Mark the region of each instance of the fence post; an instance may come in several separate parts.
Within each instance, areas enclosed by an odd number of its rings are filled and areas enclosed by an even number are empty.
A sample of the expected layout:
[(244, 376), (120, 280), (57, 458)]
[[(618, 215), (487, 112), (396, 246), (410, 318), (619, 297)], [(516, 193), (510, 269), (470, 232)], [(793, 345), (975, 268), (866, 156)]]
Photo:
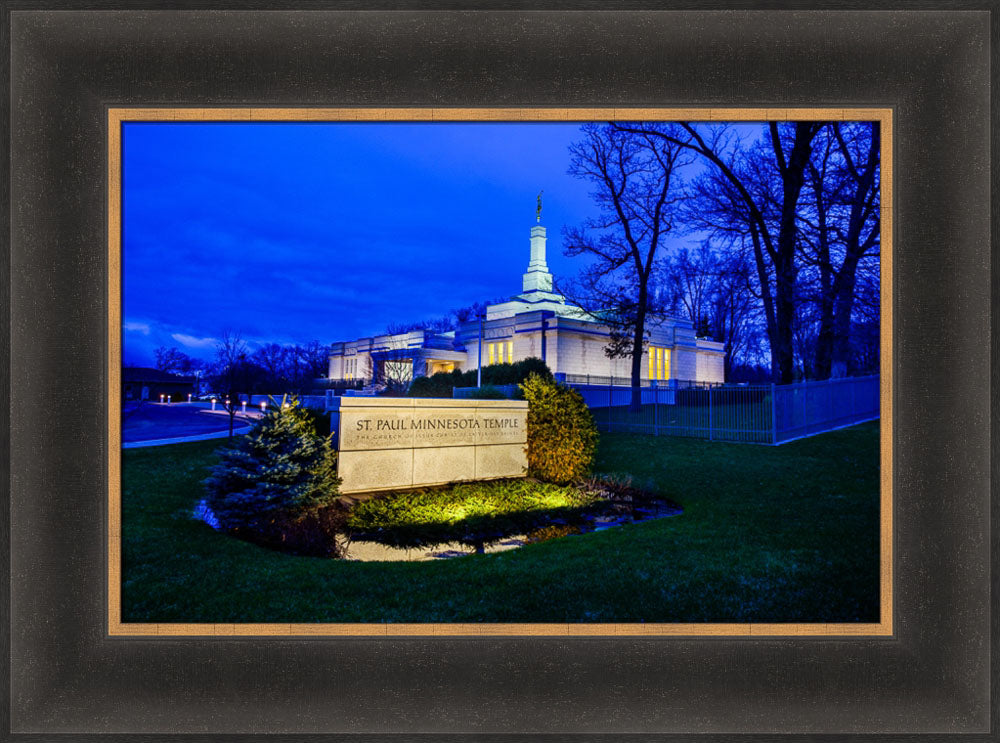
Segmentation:
[(653, 423), (654, 435), (658, 435), (658, 387), (654, 381), (652, 388), (653, 393), (654, 419)]
[(609, 377), (609, 403), (608, 407), (609, 419), (609, 430), (610, 432), (613, 428), (613, 377)]
[(803, 374), (802, 387), (803, 409), (803, 417), (804, 435), (808, 436), (809, 431), (808, 398), (808, 387), (807, 380)]
[(771, 421), (772, 445), (777, 445), (777, 418), (776, 409), (777, 405), (776, 396), (776, 386), (772, 381), (771, 386)]
[(708, 424), (709, 440), (712, 441), (713, 439), (712, 416), (713, 409), (712, 404), (712, 386), (708, 386)]

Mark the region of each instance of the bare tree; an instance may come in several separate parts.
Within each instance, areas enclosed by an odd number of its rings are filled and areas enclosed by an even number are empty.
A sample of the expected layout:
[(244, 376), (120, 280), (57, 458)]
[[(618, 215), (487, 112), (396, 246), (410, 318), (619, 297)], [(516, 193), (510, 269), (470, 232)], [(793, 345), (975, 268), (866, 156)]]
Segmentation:
[(707, 245), (703, 245), (693, 253), (686, 248), (682, 249), (671, 259), (666, 260), (663, 265), (664, 278), (661, 282), (669, 297), (669, 307), (671, 314), (675, 314), (688, 318), (693, 325), (697, 334), (703, 336), (708, 334), (708, 318), (713, 294), (716, 289), (715, 282), (720, 270), (719, 264), (720, 260)]
[(447, 315), (437, 318), (407, 323), (391, 323), (384, 329), (384, 334), (393, 335), (411, 332), (415, 330), (427, 330), (437, 333), (444, 333), (455, 330), (459, 324), (476, 320), (480, 315), (484, 315), (488, 306), (492, 304), (498, 304), (507, 301), (508, 297), (500, 297), (489, 301), (477, 302), (467, 306), (451, 310)]
[(255, 350), (250, 358), (265, 371), (265, 385), (269, 393), (285, 392), (289, 380), (289, 353), (287, 348), (275, 343), (267, 343)]
[(215, 392), (221, 396), (221, 404), (229, 416), (229, 436), (232, 437), (234, 429), (234, 420), (240, 405), (240, 394), (250, 394), (252, 379), (252, 373), (249, 361), (249, 348), (237, 332), (226, 330), (216, 345), (216, 360), (211, 377), (211, 383)]
[(297, 361), (297, 373), (293, 378), (295, 387), (302, 395), (312, 388), (316, 379), (325, 377), (329, 362), (329, 346), (314, 340), (304, 345), (297, 345), (289, 350), (289, 354), (294, 356)]
[(756, 345), (759, 302), (753, 287), (753, 271), (745, 255), (739, 251), (717, 250), (706, 242), (694, 251), (683, 249), (662, 263), (661, 270), (664, 276), (661, 283), (667, 290), (669, 313), (688, 318), (694, 326), (699, 337), (709, 337), (725, 345), (725, 379), (730, 380), (734, 365), (752, 351)]
[(608, 357), (631, 358), (631, 408), (637, 411), (641, 405), (642, 354), (648, 337), (650, 323), (658, 313), (654, 304), (656, 293), (651, 285), (655, 265), (673, 225), (676, 209), (683, 196), (678, 172), (689, 161), (676, 141), (679, 135), (665, 137), (613, 125), (587, 124), (582, 127), (583, 138), (571, 146), (570, 174), (592, 183), (599, 214), (581, 226), (564, 229), (565, 253), (569, 256), (584, 255), (592, 259), (574, 284), (565, 289), (583, 310), (610, 327), (610, 340), (605, 350)]
[(838, 378), (847, 374), (850, 356), (850, 334), (859, 265), (867, 258), (877, 258), (880, 228), (879, 172), (880, 168), (880, 133), (878, 124), (867, 125), (871, 130), (866, 138), (865, 126), (838, 124), (832, 125), (849, 177), (849, 185), (845, 189), (845, 205), (849, 210), (844, 241), (844, 256), (833, 283), (833, 340), (831, 375)]
[(802, 298), (816, 305), (815, 312), (800, 319), (801, 326), (814, 322), (817, 326), (811, 333), (815, 338), (813, 373), (817, 378), (845, 376), (850, 365), (852, 321), (859, 270), (864, 270), (866, 264), (877, 263), (880, 225), (879, 200), (879, 161), (880, 139), (878, 125), (864, 122), (834, 122), (818, 137), (813, 159), (809, 165), (808, 189), (811, 195), (803, 201), (805, 208), (800, 216), (800, 254), (805, 274)]
[(202, 368), (203, 364), (201, 361), (197, 360), (180, 351), (175, 347), (166, 348), (161, 346), (154, 350), (155, 362), (155, 368), (159, 370), (171, 373), (190, 374)]
[(413, 366), (412, 351), (408, 350), (406, 341), (397, 335), (382, 336), (376, 340), (379, 344), (378, 350), (382, 352), (381, 357), (378, 361), (372, 363), (372, 372), (371, 376), (373, 383), (382, 388), (382, 394), (393, 396), (401, 396), (405, 394), (413, 380)]
[(697, 154), (710, 166), (731, 191), (732, 201), (738, 206), (731, 215), (735, 222), (728, 227), (739, 229), (750, 238), (771, 351), (773, 380), (783, 383), (792, 382), (794, 375), (793, 326), (795, 319), (797, 265), (798, 207), (815, 136), (825, 124), (821, 122), (768, 123), (767, 128), (767, 143), (765, 147), (746, 149), (733, 145), (734, 138), (728, 135), (726, 127), (709, 126), (707, 130), (689, 122), (673, 124), (647, 123), (618, 123), (613, 125), (619, 131), (660, 138), (672, 145)]

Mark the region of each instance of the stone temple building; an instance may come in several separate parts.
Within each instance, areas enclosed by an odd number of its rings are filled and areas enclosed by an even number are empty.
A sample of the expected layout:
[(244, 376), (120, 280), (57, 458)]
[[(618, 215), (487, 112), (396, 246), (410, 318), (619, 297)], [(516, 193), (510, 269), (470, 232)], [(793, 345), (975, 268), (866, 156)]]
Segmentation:
[[(553, 292), (553, 279), (546, 262), (546, 228), (538, 223), (530, 228), (530, 259), (522, 280), (521, 292), (505, 302), (488, 306), (485, 320), (462, 323), (457, 330), (443, 333), (421, 330), (393, 335), (382, 335), (335, 343), (331, 347), (328, 378), (334, 380), (410, 379), (443, 371), (476, 369), (481, 360), (483, 366), (535, 357), (543, 359), (555, 374), (570, 381), (586, 381), (582, 377), (630, 377), (631, 358), (608, 359), (604, 351), (609, 339), (609, 328), (566, 301), (565, 297)], [(724, 344), (697, 337), (690, 321), (664, 317), (652, 329), (642, 365), (644, 383), (677, 380), (720, 383), (724, 381)]]

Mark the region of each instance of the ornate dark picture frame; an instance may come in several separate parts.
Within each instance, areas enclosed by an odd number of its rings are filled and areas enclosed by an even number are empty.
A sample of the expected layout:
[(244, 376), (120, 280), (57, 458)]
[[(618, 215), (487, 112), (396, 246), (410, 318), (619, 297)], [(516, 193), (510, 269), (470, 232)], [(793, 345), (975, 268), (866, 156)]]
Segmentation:
[[(10, 51), (10, 225), (9, 397), (10, 403), (9, 650), (4, 729), (8, 735), (71, 733), (96, 738), (113, 733), (361, 734), (509, 735), (815, 733), (957, 733), (981, 737), (991, 730), (991, 548), (996, 540), (989, 507), (990, 365), (990, 42), (997, 20), (989, 11), (544, 11), (93, 10), (22, 5), (5, 7)], [(382, 107), (879, 107), (894, 112), (893, 367), (894, 619), (892, 636), (855, 638), (536, 637), (290, 638), (231, 637), (117, 638), (107, 632), (107, 388), (107, 111), (118, 106)]]
[[(230, 635), (275, 636), (685, 636), (827, 636), (890, 636), (893, 630), (892, 447), (891, 427), (893, 379), (892, 350), (892, 239), (893, 119), (891, 109), (865, 108), (844, 109), (762, 108), (649, 109), (539, 108), (506, 109), (382, 108), (146, 108), (138, 109), (113, 107), (108, 110), (108, 319), (107, 334), (108, 362), (108, 489), (108, 583), (108, 633), (113, 636), (207, 636)], [(878, 503), (878, 547), (872, 565), (878, 577), (877, 622), (785, 622), (627, 623), (531, 622), (509, 623), (423, 623), (418, 621), (385, 623), (302, 623), (251, 621), (246, 623), (148, 622), (123, 622), (122, 561), (122, 459), (112, 454), (121, 448), (122, 295), (124, 256), (123, 227), (123, 126), (136, 122), (359, 122), (399, 122), (506, 121), (512, 122), (579, 121), (667, 121), (681, 119), (740, 122), (771, 121), (875, 121), (879, 127), (881, 145), (880, 214), (881, 346), (880, 410), (886, 425), (881, 426), (879, 456), (881, 483)]]

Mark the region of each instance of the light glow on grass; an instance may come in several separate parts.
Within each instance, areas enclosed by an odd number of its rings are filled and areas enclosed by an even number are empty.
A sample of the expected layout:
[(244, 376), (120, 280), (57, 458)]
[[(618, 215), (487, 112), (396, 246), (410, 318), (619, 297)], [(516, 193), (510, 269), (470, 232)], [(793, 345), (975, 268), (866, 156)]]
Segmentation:
[(460, 541), (478, 546), (546, 524), (551, 519), (575, 519), (586, 510), (600, 507), (600, 498), (570, 486), (561, 486), (525, 479), (456, 484), (450, 487), (428, 489), (376, 497), (356, 505), (348, 519), (348, 527), (366, 538), (395, 546), (418, 546)]

